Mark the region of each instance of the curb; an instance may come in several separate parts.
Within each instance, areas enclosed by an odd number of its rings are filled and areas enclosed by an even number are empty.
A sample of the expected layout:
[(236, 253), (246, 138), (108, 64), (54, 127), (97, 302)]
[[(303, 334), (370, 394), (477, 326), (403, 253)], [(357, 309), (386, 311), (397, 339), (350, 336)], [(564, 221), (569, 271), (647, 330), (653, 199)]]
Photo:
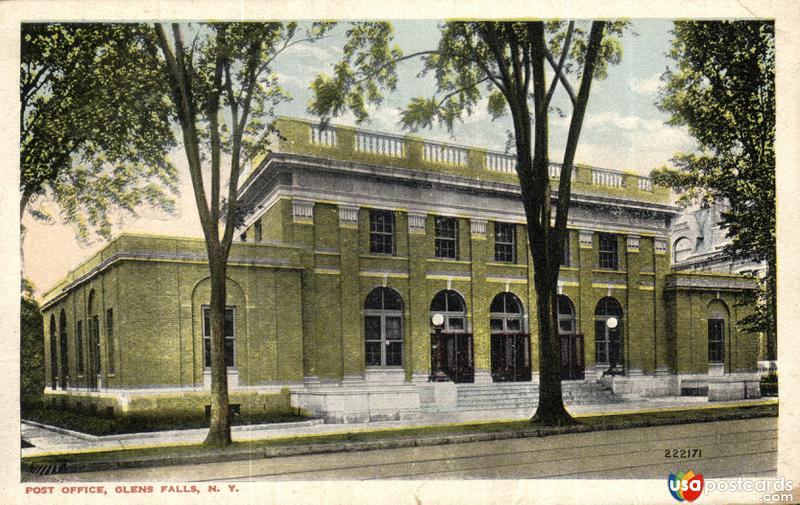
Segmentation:
[(276, 446), (257, 448), (220, 449), (196, 455), (174, 456), (157, 456), (145, 459), (108, 461), (90, 461), (41, 464), (21, 462), (22, 471), (33, 474), (72, 473), (210, 463), (280, 457), (403, 448), (479, 442), (520, 438), (529, 438), (598, 431), (608, 431), (637, 428), (751, 419), (777, 416), (777, 414), (765, 412), (754, 412), (712, 416), (702, 419), (656, 419), (645, 421), (633, 421), (627, 424), (604, 424), (595, 426), (579, 425), (551, 428), (534, 428), (512, 431), (424, 437), (418, 438), (414, 437), (360, 442), (341, 442)]

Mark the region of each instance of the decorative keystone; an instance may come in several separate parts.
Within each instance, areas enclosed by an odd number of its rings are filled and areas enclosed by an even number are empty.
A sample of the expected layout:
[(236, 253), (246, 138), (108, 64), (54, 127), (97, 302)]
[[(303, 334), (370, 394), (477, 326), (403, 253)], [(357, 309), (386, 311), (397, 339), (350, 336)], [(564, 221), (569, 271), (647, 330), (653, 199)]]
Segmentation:
[(639, 252), (640, 246), (640, 235), (627, 235), (627, 250), (630, 252)]
[(338, 208), (339, 216), (339, 226), (345, 228), (358, 228), (358, 216), (359, 208), (356, 206), (342, 206), (341, 204)]
[(591, 249), (593, 241), (593, 231), (589, 230), (579, 230), (579, 248), (586, 248)]
[(313, 224), (313, 215), (314, 201), (296, 200), (292, 200), (293, 221), (294, 223), (309, 224)]
[(408, 228), (409, 234), (424, 234), (426, 230), (425, 231), (426, 218), (426, 214), (422, 213), (412, 213), (408, 212)]
[(486, 234), (487, 220), (483, 219), (470, 219), (470, 230), (472, 239), (485, 240), (486, 238)]

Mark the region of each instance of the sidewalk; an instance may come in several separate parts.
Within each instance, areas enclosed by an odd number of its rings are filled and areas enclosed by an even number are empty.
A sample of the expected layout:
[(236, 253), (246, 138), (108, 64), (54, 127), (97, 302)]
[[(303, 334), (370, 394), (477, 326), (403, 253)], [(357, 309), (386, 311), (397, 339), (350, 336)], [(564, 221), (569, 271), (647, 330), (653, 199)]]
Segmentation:
[[(195, 444), (202, 442), (208, 429), (197, 429), (104, 436), (93, 436), (21, 421), (21, 436), (35, 446), (21, 450), (22, 457), (52, 454)], [(326, 424), (319, 420), (235, 427), (231, 430), (234, 441), (245, 441), (283, 437), (331, 433), (360, 432), (381, 429), (417, 426), (428, 426), (478, 421), (516, 420), (530, 418), (535, 410), (507, 409), (427, 413), (414, 420), (386, 421), (352, 424)], [(568, 407), (569, 412), (576, 416), (601, 415), (695, 408), (700, 409), (723, 407), (756, 405), (772, 401), (761, 399), (720, 402), (709, 402), (703, 397), (667, 397), (607, 404), (577, 405)]]

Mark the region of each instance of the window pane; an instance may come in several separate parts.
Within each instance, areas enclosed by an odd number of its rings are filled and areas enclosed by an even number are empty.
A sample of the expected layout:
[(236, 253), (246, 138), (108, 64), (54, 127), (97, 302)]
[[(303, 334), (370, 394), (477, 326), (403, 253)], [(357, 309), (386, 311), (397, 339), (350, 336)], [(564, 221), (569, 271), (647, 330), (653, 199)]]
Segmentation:
[(455, 218), (441, 217), (437, 216), (435, 219), (435, 253), (436, 257), (454, 259), (457, 257), (457, 221)]
[(393, 215), (392, 211), (370, 210), (370, 251), (374, 253), (393, 254)]
[(377, 342), (366, 342), (365, 347), (365, 362), (366, 366), (381, 366), (381, 342), (379, 341)]
[(225, 312), (224, 321), (224, 335), (227, 337), (232, 337), (235, 335), (234, 322), (234, 308), (226, 308)]
[(522, 308), (521, 303), (518, 298), (514, 295), (510, 293), (505, 293), (505, 309), (506, 313), (513, 314), (522, 314)]
[(204, 338), (203, 342), (204, 348), (204, 368), (210, 368), (211, 364), (211, 355), (210, 338)]
[(439, 291), (432, 300), (430, 310), (433, 311), (446, 311), (446, 291)]
[(559, 328), (561, 333), (572, 333), (573, 331), (573, 320), (571, 319), (560, 319), (559, 322)]
[(564, 295), (559, 295), (557, 300), (558, 310), (558, 314), (569, 315), (573, 315), (574, 311), (573, 305), (570, 299)]
[(386, 342), (386, 366), (402, 366), (402, 342)]
[(225, 346), (225, 362), (228, 367), (234, 367), (234, 346), (235, 340), (232, 338), (226, 338), (224, 346)]
[(515, 225), (511, 223), (495, 223), (495, 260), (501, 262), (515, 262)]
[(115, 346), (113, 330), (113, 309), (107, 309), (106, 315), (107, 351), (107, 367), (109, 373), (115, 373)]
[(395, 290), (388, 288), (382, 288), (384, 295), (384, 304), (383, 308), (386, 310), (402, 310), (402, 301), (401, 297)]
[(465, 326), (463, 318), (448, 318), (448, 328), (451, 330), (463, 330)]
[(504, 298), (504, 294), (498, 294), (493, 300), (490, 307), (490, 312), (495, 313), (505, 313)]
[(380, 316), (365, 316), (365, 340), (381, 340), (381, 320)]
[(606, 324), (605, 320), (595, 320), (595, 338), (598, 342), (606, 340)]
[(491, 331), (497, 331), (502, 332), (503, 330), (503, 326), (502, 319), (491, 319), (490, 322)]
[(599, 236), (599, 264), (600, 268), (617, 269), (618, 261), (618, 245), (617, 236), (613, 234), (607, 234), (601, 233)]
[(507, 325), (508, 331), (520, 331), (521, 329), (521, 320), (516, 318), (511, 318), (507, 319)]
[(364, 306), (365, 309), (379, 310), (382, 309), (382, 288), (376, 288), (371, 291), (367, 296)]
[(203, 337), (209, 337), (211, 333), (210, 326), (210, 311), (209, 307), (203, 307), (202, 311), (203, 323)]
[(451, 290), (447, 292), (447, 312), (463, 312), (465, 311), (463, 299), (461, 297), (457, 292)]
[(397, 317), (388, 316), (385, 318), (385, 322), (386, 340), (402, 340), (401, 322), (401, 318)]

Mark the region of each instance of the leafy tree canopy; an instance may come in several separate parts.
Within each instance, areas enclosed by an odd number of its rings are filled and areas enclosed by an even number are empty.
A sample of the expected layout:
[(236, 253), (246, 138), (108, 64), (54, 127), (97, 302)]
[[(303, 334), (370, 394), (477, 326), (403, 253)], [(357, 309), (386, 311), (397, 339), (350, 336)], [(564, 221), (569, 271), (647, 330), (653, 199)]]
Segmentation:
[(28, 209), (36, 219), (51, 218), (35, 201), (45, 196), (57, 203), (63, 219), (76, 226), (79, 238), (86, 239), (94, 232), (107, 239), (111, 232), (111, 219), (115, 210), (133, 214), (140, 205), (148, 205), (172, 212), (174, 204), (171, 194), (176, 192), (177, 172), (167, 158), (168, 151), (175, 145), (164, 70), (158, 65), (157, 48), (151, 29), (139, 24), (23, 24), (21, 45), (20, 108), (21, 182), (20, 219)]

